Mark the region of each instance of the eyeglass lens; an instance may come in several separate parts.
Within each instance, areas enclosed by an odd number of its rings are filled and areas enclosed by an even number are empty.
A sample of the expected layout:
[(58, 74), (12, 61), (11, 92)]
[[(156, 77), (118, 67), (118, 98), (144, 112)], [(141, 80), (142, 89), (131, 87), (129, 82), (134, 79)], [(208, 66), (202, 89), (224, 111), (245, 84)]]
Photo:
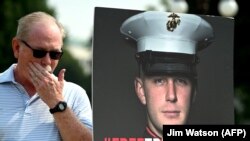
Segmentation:
[(40, 50), (32, 48), (26, 41), (22, 40), (21, 40), (25, 45), (26, 46), (31, 49), (32, 49), (33, 53), (33, 57), (40, 58), (44, 58), (42, 57), (46, 56), (47, 53), (49, 53), (50, 58), (55, 60), (59, 60), (63, 54), (63, 52), (51, 51)]

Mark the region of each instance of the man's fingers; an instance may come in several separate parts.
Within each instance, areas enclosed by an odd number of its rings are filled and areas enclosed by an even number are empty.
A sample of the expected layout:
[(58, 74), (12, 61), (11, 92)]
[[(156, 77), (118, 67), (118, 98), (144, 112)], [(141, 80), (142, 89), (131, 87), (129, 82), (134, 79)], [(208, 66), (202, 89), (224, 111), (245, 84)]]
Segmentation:
[(58, 75), (58, 81), (64, 81), (64, 77), (65, 75), (66, 69), (62, 69), (62, 71), (61, 69)]

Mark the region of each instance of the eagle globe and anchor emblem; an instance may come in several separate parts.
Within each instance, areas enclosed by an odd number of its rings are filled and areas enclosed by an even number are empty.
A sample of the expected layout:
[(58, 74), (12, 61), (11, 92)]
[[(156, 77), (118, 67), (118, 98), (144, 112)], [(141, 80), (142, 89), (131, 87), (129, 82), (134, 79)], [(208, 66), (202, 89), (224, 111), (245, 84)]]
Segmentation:
[(178, 14), (173, 13), (167, 17), (170, 18), (167, 23), (166, 26), (167, 26), (167, 30), (173, 32), (176, 27), (180, 24), (181, 20), (180, 21), (180, 16), (176, 15)]

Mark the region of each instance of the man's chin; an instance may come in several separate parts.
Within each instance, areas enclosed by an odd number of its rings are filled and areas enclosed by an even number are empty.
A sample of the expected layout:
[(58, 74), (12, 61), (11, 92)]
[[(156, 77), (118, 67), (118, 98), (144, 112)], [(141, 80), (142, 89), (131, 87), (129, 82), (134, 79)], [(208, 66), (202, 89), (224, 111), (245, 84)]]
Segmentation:
[(186, 123), (182, 120), (172, 119), (166, 122), (164, 122), (164, 125), (182, 125)]

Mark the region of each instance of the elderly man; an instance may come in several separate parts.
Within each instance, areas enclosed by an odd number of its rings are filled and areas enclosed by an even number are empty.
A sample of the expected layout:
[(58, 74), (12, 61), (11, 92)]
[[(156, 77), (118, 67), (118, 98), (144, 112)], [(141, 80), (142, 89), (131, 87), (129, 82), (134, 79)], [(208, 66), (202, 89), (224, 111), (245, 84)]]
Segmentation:
[(64, 80), (65, 69), (62, 69), (56, 77), (53, 72), (57, 66), (60, 59), (63, 54), (62, 47), (63, 46), (64, 30), (61, 24), (53, 17), (43, 12), (34, 12), (22, 17), (18, 22), (18, 26), (16, 35), (12, 40), (12, 47), (15, 58), (17, 58), (17, 63), (10, 66), (7, 70), (0, 74), (0, 141), (10, 140), (14, 141), (19, 140), (32, 140), (36, 141), (40, 140), (47, 141), (57, 140), (74, 141), (83, 140), (88, 141), (92, 140), (92, 111), (90, 102), (84, 89), (75, 84)]

